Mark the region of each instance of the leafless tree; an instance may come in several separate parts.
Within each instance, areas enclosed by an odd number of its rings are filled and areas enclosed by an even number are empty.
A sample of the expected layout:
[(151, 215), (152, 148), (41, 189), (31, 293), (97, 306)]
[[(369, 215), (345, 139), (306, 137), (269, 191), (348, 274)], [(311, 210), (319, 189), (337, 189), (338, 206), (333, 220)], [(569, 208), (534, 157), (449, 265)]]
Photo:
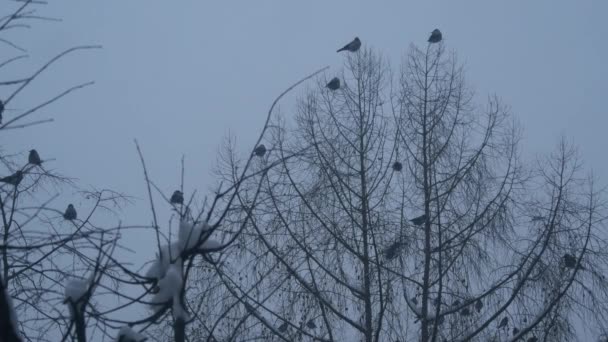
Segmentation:
[[(216, 311), (199, 328), (206, 340), (280, 340), (443, 341), (572, 340), (577, 325), (587, 331), (604, 332), (606, 305), (604, 218), (605, 210), (604, 195), (583, 172), (574, 148), (562, 141), (555, 152), (538, 162), (525, 163), (519, 155), (520, 130), (499, 98), (492, 95), (484, 105), (478, 104), (474, 92), (468, 87), (462, 66), (441, 42), (421, 48), (412, 45), (397, 76), (393, 78), (387, 61), (369, 48), (347, 56), (339, 90), (324, 87), (329, 79), (319, 79), (318, 86), (301, 97), (294, 126), (278, 120), (267, 137), (271, 152), (257, 160), (258, 175), (247, 182), (237, 196), (242, 209), (234, 211), (224, 224), (246, 225), (231, 256), (215, 267), (225, 288)], [(229, 149), (222, 174), (228, 181), (238, 168), (238, 160)], [(280, 168), (266, 168), (280, 161)]]

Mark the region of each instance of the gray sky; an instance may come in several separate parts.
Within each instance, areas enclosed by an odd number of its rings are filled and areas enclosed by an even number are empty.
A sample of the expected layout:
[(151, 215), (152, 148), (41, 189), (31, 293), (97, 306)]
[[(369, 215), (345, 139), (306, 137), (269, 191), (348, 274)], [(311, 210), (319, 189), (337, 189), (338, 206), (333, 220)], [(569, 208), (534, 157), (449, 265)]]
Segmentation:
[[(32, 69), (66, 48), (83, 44), (102, 44), (104, 49), (79, 53), (60, 62), (9, 107), (23, 109), (33, 101), (45, 99), (78, 82), (93, 80), (97, 83), (49, 107), (37, 117), (54, 117), (56, 122), (1, 135), (0, 144), (7, 151), (24, 152), (35, 146), (44, 158), (56, 158), (49, 167), (80, 180), (80, 184), (116, 189), (145, 199), (145, 185), (132, 139), (140, 140), (153, 179), (169, 194), (178, 184), (182, 153), (187, 157), (187, 189), (207, 190), (213, 182), (209, 172), (215, 163), (218, 149), (229, 131), (236, 135), (243, 151), (251, 147), (271, 102), (282, 90), (301, 77), (328, 64), (334, 72), (341, 67), (342, 57), (334, 51), (356, 36), (386, 55), (396, 68), (410, 43), (424, 44), (432, 28), (441, 28), (447, 48), (455, 50), (466, 65), (468, 82), (477, 90), (477, 100), (484, 101), (487, 95), (498, 94), (525, 128), (523, 146), (527, 158), (552, 149), (562, 133), (577, 144), (587, 165), (601, 180), (601, 184), (608, 184), (608, 161), (606, 157), (608, 114), (605, 110), (608, 51), (607, 1), (524, 0), (510, 1), (282, 1), (135, 1), (106, 0), (102, 1), (53, 1), (40, 13), (64, 19), (62, 23), (37, 22), (32, 30), (12, 36), (34, 56), (24, 65)], [(145, 200), (123, 213), (127, 223), (149, 223), (150, 217)], [(292, 110), (287, 100), (281, 108), (285, 114)]]

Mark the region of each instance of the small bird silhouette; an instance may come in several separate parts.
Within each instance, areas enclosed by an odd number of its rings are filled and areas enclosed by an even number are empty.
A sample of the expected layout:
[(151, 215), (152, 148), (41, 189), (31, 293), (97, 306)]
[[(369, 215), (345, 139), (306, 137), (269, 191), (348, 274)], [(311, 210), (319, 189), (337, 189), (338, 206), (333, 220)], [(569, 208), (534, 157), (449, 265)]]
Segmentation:
[(338, 90), (340, 87), (340, 79), (337, 77), (335, 77), (328, 82), (330, 83), (327, 83), (326, 87), (333, 91), (336, 90)]
[(504, 317), (500, 322), (498, 326), (498, 330), (499, 329), (507, 327), (508, 323), (508, 317)]
[(434, 29), (431, 34), (431, 35), (428, 40), (429, 43), (437, 43), (441, 41), (442, 39), (442, 34), (440, 30), (438, 29)]
[(312, 319), (308, 321), (306, 325), (307, 327), (311, 329), (315, 329), (317, 327), (313, 320)]
[(177, 190), (175, 190), (170, 199), (170, 203), (173, 204), (183, 204), (184, 200), (183, 194), (181, 191)]
[(38, 153), (35, 149), (33, 149), (29, 151), (28, 159), (28, 163), (34, 165), (40, 166), (42, 163), (42, 161)]
[(403, 165), (399, 161), (395, 161), (392, 166), (393, 170), (397, 172), (398, 172), (402, 171)]
[(399, 253), (400, 247), (401, 249), (402, 243), (399, 241), (392, 243), (384, 252), (384, 255), (386, 259), (391, 260), (395, 258)]
[(3, 116), (2, 116), (5, 109), (4, 103), (1, 99), (0, 102), (0, 123), (1, 125), (2, 121)]
[(478, 314), (482, 309), (484, 305), (482, 301), (480, 300), (482, 299), (478, 299), (475, 303), (475, 309), (477, 310)]
[(469, 309), (469, 308), (466, 307), (461, 310), (461, 315), (464, 316), (469, 316), (471, 313)]
[(74, 204), (69, 204), (66, 209), (63, 215), (63, 218), (70, 221), (75, 220), (77, 217), (77, 213), (73, 205)]
[[(566, 253), (563, 257), (565, 267), (568, 268), (575, 268), (577, 263), (576, 257), (570, 254)], [(579, 269), (584, 270), (586, 268), (581, 265), (579, 265)]]
[(516, 336), (519, 332), (520, 330), (518, 328), (514, 327), (512, 331), (513, 336)]
[(267, 151), (267, 150), (264, 144), (259, 144), (254, 150), (254, 154), (259, 157), (263, 157)]
[(283, 333), (284, 332), (287, 330), (288, 326), (288, 325), (285, 321), (283, 324), (279, 326), (278, 331)]
[(352, 52), (356, 52), (361, 46), (361, 42), (358, 37), (355, 37), (354, 40), (347, 44), (343, 47), (337, 50), (337, 52), (346, 51)]
[(424, 214), (422, 215), (410, 220), (414, 225), (419, 226), (425, 223), (427, 219), (427, 218), (426, 214)]
[(0, 178), (0, 182), (2, 182), (16, 186), (22, 181), (23, 177), (23, 173), (20, 169), (13, 174), (2, 178)]

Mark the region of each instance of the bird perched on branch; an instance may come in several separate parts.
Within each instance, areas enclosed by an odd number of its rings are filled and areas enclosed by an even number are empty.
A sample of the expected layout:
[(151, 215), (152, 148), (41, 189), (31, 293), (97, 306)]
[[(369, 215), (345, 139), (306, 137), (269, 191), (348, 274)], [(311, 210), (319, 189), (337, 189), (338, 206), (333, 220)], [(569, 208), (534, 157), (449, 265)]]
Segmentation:
[(306, 326), (311, 329), (315, 329), (317, 327), (314, 321), (312, 319), (307, 322)]
[(504, 317), (500, 322), (498, 326), (498, 329), (504, 328), (508, 326), (508, 317)]
[(0, 178), (0, 182), (2, 182), (16, 186), (22, 181), (23, 177), (23, 173), (20, 169), (13, 174), (2, 178)]
[(422, 215), (410, 220), (414, 225), (419, 226), (425, 223), (427, 219), (427, 218), (426, 214), (424, 214)]
[[(577, 262), (576, 257), (570, 254), (566, 253), (563, 257), (565, 267), (568, 268), (575, 268), (577, 264)], [(584, 270), (586, 269), (581, 265), (579, 265), (579, 269)]]
[(259, 144), (254, 150), (254, 154), (259, 157), (263, 157), (267, 151), (267, 150), (264, 144)]
[(2, 122), (2, 116), (5, 109), (4, 101), (0, 100), (0, 125)]
[(482, 299), (477, 299), (477, 301), (475, 303), (475, 307), (478, 313), (482, 310), (484, 305), (482, 301), (480, 300)]
[(393, 170), (397, 172), (398, 172), (402, 171), (403, 165), (399, 161), (395, 161), (392, 166)]
[(181, 191), (177, 190), (175, 190), (170, 199), (170, 203), (173, 204), (183, 204), (184, 200), (183, 194)]
[(33, 149), (29, 151), (28, 159), (28, 163), (34, 165), (40, 166), (42, 163), (42, 161), (38, 153), (35, 149)]
[(66, 209), (63, 215), (63, 218), (70, 221), (75, 220), (77, 217), (77, 213), (73, 204), (69, 204)]
[(440, 30), (438, 29), (434, 29), (431, 34), (431, 35), (428, 40), (429, 43), (437, 43), (441, 41), (442, 39), (442, 34)]
[(392, 244), (384, 251), (384, 255), (386, 259), (391, 260), (398, 256), (400, 250), (403, 244), (402, 242), (398, 241)]
[(354, 40), (347, 44), (343, 47), (337, 50), (337, 52), (345, 51), (354, 52), (358, 51), (361, 46), (361, 42), (359, 38), (355, 36)]
[(330, 83), (327, 83), (326, 87), (333, 91), (336, 90), (338, 90), (340, 87), (340, 79), (337, 77), (335, 77), (328, 82)]

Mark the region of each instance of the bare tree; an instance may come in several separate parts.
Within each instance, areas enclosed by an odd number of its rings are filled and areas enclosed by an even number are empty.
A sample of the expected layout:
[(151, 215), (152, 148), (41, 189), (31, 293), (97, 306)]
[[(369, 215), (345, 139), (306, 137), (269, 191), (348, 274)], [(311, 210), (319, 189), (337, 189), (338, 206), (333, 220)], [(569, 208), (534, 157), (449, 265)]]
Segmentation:
[[(498, 97), (490, 97), (485, 105), (478, 105), (473, 92), (467, 85), (462, 67), (442, 43), (419, 48), (412, 46), (394, 82), (387, 62), (368, 48), (347, 56), (339, 90), (324, 86), (329, 79), (320, 79), (316, 88), (307, 92), (298, 103), (295, 126), (278, 120), (267, 143), (272, 149), (256, 165), (261, 172), (244, 186), (238, 196), (241, 207), (226, 222), (246, 226), (232, 260), (241, 261), (216, 265), (234, 304), (222, 307), (214, 325), (225, 326), (223, 340), (318, 340), (407, 341), (534, 340), (571, 340), (575, 335), (576, 318), (588, 330), (604, 331), (606, 284), (603, 274), (606, 260), (603, 224), (606, 209), (602, 192), (594, 188), (592, 179), (583, 176), (575, 151), (563, 141), (545, 162), (524, 164), (519, 155), (520, 130)], [(238, 168), (237, 157), (227, 152), (224, 173), (227, 180)], [(279, 160), (281, 168), (265, 168)], [(209, 330), (207, 321), (200, 330)]]

